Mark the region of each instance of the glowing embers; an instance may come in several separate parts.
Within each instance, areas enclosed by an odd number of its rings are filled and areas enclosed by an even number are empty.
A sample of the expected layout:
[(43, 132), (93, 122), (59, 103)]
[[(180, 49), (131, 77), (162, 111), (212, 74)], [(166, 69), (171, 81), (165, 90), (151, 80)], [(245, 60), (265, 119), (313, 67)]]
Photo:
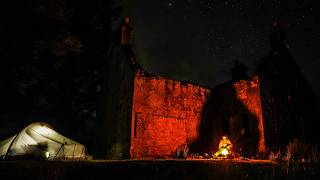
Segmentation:
[(219, 148), (217, 152), (215, 154), (214, 152), (213, 158), (231, 158), (232, 156), (232, 146), (233, 146), (231, 142), (226, 135), (224, 136), (223, 136), (219, 143)]
[(221, 154), (224, 156), (226, 156), (230, 153), (229, 152), (225, 147), (221, 152)]

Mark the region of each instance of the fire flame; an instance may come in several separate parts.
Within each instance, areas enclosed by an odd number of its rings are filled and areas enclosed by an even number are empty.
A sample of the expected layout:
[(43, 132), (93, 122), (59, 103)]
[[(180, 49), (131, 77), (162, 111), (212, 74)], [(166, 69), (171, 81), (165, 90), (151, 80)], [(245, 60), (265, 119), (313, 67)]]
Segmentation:
[(227, 156), (229, 153), (227, 149), (225, 147), (221, 152), (221, 153), (223, 156)]

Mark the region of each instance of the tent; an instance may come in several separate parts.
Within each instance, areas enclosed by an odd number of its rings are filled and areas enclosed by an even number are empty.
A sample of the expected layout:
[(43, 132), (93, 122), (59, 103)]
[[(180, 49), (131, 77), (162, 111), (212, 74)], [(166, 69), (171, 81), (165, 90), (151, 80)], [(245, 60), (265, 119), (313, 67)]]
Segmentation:
[(29, 156), (51, 160), (60, 159), (82, 159), (86, 157), (86, 150), (85, 146), (62, 135), (53, 130), (48, 124), (37, 122), (38, 123), (33, 123), (26, 127), (21, 131), (17, 134), (5, 140), (0, 142), (0, 157), (4, 158), (13, 157), (20, 157)]

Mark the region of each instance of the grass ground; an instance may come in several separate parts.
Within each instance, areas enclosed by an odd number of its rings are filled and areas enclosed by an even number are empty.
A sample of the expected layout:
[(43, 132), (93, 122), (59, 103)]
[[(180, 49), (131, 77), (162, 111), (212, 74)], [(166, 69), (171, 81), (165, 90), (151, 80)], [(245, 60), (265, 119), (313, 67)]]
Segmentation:
[(187, 179), (217, 179), (221, 180), (226, 179), (283, 179), (320, 179), (319, 164), (279, 164), (268, 161), (242, 161), (220, 160), (147, 160), (143, 161), (137, 160), (122, 160), (118, 161), (106, 160), (102, 161), (61, 162), (55, 161), (0, 161), (0, 179), (30, 179), (34, 180), (39, 179), (112, 179)]

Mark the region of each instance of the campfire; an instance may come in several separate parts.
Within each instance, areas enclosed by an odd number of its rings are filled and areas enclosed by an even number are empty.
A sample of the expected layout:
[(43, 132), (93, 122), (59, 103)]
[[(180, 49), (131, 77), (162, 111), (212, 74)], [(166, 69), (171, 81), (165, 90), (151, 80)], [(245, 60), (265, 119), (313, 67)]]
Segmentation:
[(229, 158), (232, 154), (232, 146), (233, 146), (231, 142), (226, 135), (224, 136), (223, 136), (219, 143), (219, 148), (217, 152), (215, 153), (214, 153), (213, 157), (216, 158)]
[(229, 153), (229, 151), (225, 148), (224, 148), (221, 153), (223, 156), (227, 156)]
[(233, 149), (233, 145), (229, 139), (227, 135), (224, 135), (220, 141), (218, 150), (215, 152), (207, 153), (209, 152), (199, 153), (192, 153), (188, 155), (187, 159), (233, 159), (237, 156), (234, 152)]

